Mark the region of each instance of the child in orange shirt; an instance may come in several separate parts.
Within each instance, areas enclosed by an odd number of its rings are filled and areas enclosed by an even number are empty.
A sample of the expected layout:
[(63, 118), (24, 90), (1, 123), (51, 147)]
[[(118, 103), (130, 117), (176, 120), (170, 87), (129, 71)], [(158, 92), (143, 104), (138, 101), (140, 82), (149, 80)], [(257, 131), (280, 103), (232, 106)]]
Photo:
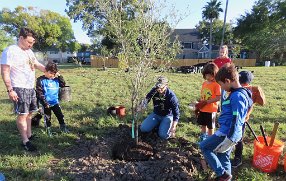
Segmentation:
[(204, 68), (202, 73), (205, 80), (202, 85), (200, 102), (195, 105), (195, 112), (197, 116), (197, 121), (200, 126), (201, 124), (201, 132), (200, 141), (204, 140), (209, 136), (213, 134), (214, 134), (215, 124), (216, 113), (218, 109), (218, 103), (216, 103), (220, 100), (221, 90), (221, 89), (219, 85), (215, 80), (215, 76), (218, 71), (218, 68), (216, 64), (212, 63), (208, 63)]

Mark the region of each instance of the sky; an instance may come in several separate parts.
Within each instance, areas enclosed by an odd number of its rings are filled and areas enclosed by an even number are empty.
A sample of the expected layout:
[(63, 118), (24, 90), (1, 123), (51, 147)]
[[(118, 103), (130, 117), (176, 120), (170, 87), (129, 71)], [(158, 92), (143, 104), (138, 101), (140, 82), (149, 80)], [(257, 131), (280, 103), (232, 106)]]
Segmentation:
[[(186, 29), (195, 28), (195, 26), (202, 18), (202, 10), (209, 0), (160, 0), (161, 2), (166, 1), (167, 9), (171, 9), (168, 7), (174, 6), (175, 10), (177, 11), (179, 16), (183, 17), (183, 20), (177, 24), (176, 28), (181, 29)], [(20, 6), (26, 7), (30, 6), (37, 7), (40, 9), (45, 9), (60, 13), (62, 15), (67, 16), (65, 12), (66, 6), (66, 0), (0, 0), (0, 9), (4, 8), (8, 8), (14, 10), (15, 7)], [(227, 17), (227, 22), (235, 22), (235, 19), (239, 18), (240, 16), (245, 14), (245, 12), (250, 11), (254, 4), (255, 0), (229, 0), (228, 6)], [(71, 21), (74, 32), (76, 38), (79, 43), (90, 43), (90, 39), (82, 29), (82, 25), (81, 22), (74, 23), (72, 19)], [(222, 3), (222, 8), (225, 9), (226, 0), (220, 0)], [(223, 19), (225, 14), (221, 13), (219, 19)]]

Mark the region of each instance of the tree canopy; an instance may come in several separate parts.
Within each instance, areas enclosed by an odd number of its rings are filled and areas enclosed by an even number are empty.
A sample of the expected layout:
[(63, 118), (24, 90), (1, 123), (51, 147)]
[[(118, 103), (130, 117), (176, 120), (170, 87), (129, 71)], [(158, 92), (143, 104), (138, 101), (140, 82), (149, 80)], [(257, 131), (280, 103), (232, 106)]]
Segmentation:
[(4, 49), (5, 48), (9, 45), (13, 44), (14, 42), (13, 38), (9, 35), (3, 30), (0, 30), (0, 54)]
[(286, 1), (282, 0), (277, 0), (273, 1), (269, 0), (258, 0), (251, 10), (251, 11), (246, 13), (237, 19), (237, 25), (234, 30), (235, 37), (240, 39), (243, 46), (249, 49), (256, 50), (258, 57), (263, 60), (264, 59), (274, 58), (278, 61), (282, 62), (286, 48)]
[(211, 0), (211, 1), (206, 3), (208, 4), (203, 7), (202, 16), (204, 20), (209, 20), (210, 23), (208, 24), (210, 25), (209, 29), (210, 33), (210, 37), (208, 42), (209, 44), (209, 46), (210, 58), (212, 54), (212, 44), (213, 40), (212, 38), (213, 24), (213, 20), (218, 18), (220, 12), (223, 12), (223, 9), (221, 7), (221, 2), (216, 0)]
[[(223, 25), (223, 21), (218, 19), (215, 19), (213, 22), (213, 40), (213, 44), (218, 45), (220, 44), (222, 37)], [(204, 42), (204, 41), (208, 42), (209, 41), (210, 33), (209, 26), (210, 28), (210, 23), (204, 20), (202, 20), (196, 25), (196, 29), (199, 31), (200, 35), (200, 39)], [(230, 23), (226, 23), (226, 29), (224, 37), (224, 43), (227, 44), (231, 44), (233, 40), (233, 28), (231, 24)]]
[[(87, 31), (90, 38), (94, 39), (98, 39), (99, 36), (101, 40), (100, 44), (110, 50), (118, 49), (120, 45), (118, 44), (116, 35), (111, 33), (110, 27), (110, 23), (108, 20), (108, 16), (105, 10), (101, 9), (99, 4), (100, 2), (96, 0), (66, 0), (67, 8), (66, 13), (67, 11), (68, 16), (76, 22), (81, 20), (83, 29)], [(120, 8), (118, 16), (123, 20), (129, 21), (135, 18), (137, 8), (136, 6), (137, 0), (121, 0), (117, 1), (111, 1), (105, 5), (107, 8), (113, 10)], [(122, 5), (118, 8), (118, 1)], [(99, 41), (93, 41), (98, 42)]]
[(21, 27), (27, 27), (32, 29), (36, 32), (37, 36), (37, 40), (34, 46), (35, 49), (41, 51), (45, 52), (48, 48), (54, 47), (58, 48), (63, 51), (69, 50), (74, 51), (79, 48), (78, 44), (75, 39), (71, 24), (69, 18), (48, 10), (38, 10), (37, 8), (33, 7), (24, 8), (24, 7), (19, 6), (13, 10), (5, 8), (0, 11), (0, 21), (2, 29), (14, 36), (18, 37), (18, 33)]

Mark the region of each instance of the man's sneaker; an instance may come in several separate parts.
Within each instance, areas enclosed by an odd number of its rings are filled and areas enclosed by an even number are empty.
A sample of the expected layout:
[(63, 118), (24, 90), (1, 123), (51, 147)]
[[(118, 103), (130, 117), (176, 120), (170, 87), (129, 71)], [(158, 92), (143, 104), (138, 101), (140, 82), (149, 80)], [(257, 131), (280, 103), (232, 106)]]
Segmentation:
[(69, 133), (69, 130), (68, 130), (66, 125), (65, 124), (61, 124), (60, 127), (61, 132), (65, 133)]
[(234, 168), (236, 168), (240, 166), (241, 164), (242, 166), (242, 159), (238, 158), (233, 158), (235, 159), (231, 160), (231, 166)]
[(46, 130), (47, 135), (50, 137), (52, 137), (52, 134), (51, 127), (47, 127)]
[(31, 151), (35, 151), (38, 149), (33, 145), (32, 144), (29, 140), (27, 143), (26, 141), (26, 143), (21, 146), (23, 146), (25, 150), (29, 151), (33, 152)]
[(230, 181), (232, 177), (231, 175), (230, 175), (226, 172), (224, 172), (224, 174), (215, 178), (215, 181)]

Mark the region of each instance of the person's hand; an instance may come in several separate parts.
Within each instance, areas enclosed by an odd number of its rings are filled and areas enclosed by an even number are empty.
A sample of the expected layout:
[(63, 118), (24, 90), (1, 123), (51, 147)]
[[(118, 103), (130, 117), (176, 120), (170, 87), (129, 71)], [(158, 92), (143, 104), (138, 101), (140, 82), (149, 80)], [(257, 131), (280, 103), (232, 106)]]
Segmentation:
[(59, 77), (60, 75), (60, 73), (58, 71), (55, 75), (55, 77)]
[(172, 127), (169, 132), (170, 138), (174, 138), (175, 137), (176, 129), (175, 127)]
[(206, 102), (208, 101), (205, 100), (201, 101), (195, 105), (196, 109), (201, 109), (208, 103)]
[(50, 108), (49, 104), (45, 104), (45, 108)]
[(15, 101), (13, 102), (17, 102), (19, 97), (18, 97), (17, 93), (13, 90), (11, 91), (8, 92), (8, 93), (10, 100)]
[(199, 117), (200, 111), (199, 109), (195, 109), (194, 112), (197, 119), (198, 115)]
[(219, 153), (224, 153), (228, 151), (228, 150), (232, 148), (232, 145), (233, 147), (236, 143), (232, 141), (226, 136), (224, 140), (222, 140), (224, 141), (220, 143), (213, 151)]

